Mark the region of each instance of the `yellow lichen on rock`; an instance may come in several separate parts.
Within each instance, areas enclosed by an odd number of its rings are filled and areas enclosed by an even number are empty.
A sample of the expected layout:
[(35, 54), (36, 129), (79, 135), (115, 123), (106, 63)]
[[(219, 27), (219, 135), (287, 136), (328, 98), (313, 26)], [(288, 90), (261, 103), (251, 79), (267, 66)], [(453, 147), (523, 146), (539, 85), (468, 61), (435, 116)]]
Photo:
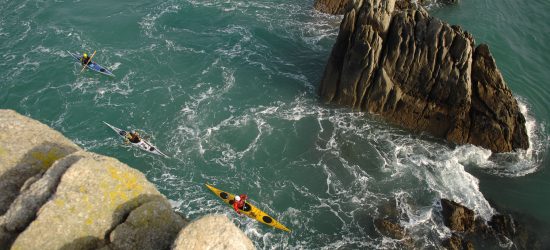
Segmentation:
[(109, 187), (109, 190), (106, 190), (109, 195), (111, 205), (117, 203), (121, 201), (124, 202), (129, 201), (130, 197), (134, 197), (140, 194), (145, 188), (139, 183), (137, 176), (129, 172), (121, 171), (120, 168), (113, 167), (112, 165), (107, 165), (106, 169), (112, 179), (117, 181), (114, 187)]
[(0, 243), (0, 249), (38, 249), (42, 250), (55, 249), (169, 249), (181, 228), (187, 223), (185, 218), (175, 213), (168, 201), (142, 173), (113, 158), (85, 152), (58, 132), (39, 122), (20, 115), (13, 111), (0, 109), (0, 176), (8, 176), (0, 181), (0, 214), (8, 210), (0, 219), (0, 227), (6, 228), (4, 222), (19, 226), (16, 229), (1, 235), (9, 237), (7, 245)]
[(7, 154), (7, 150), (5, 150), (0, 144), (0, 158), (1, 158), (5, 157), (8, 153)]
[(38, 161), (39, 165), (42, 170), (46, 170), (57, 160), (65, 156), (67, 154), (62, 152), (59, 148), (53, 147), (46, 152), (37, 151), (31, 152), (32, 159)]

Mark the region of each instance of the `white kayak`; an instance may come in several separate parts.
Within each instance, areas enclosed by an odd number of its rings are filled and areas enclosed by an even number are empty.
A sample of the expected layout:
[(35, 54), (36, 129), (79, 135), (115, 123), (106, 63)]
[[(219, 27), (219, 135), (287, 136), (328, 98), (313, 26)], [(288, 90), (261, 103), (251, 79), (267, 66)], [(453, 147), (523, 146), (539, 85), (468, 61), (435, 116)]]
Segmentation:
[[(146, 140), (141, 138), (140, 137), (140, 141), (137, 143), (130, 142), (131, 145), (139, 148), (150, 153), (151, 153), (163, 156), (168, 158), (170, 157), (163, 153), (159, 150), (152, 144)], [(113, 126), (108, 123), (103, 121), (103, 123), (104, 123), (112, 129), (120, 136), (126, 139), (129, 132), (118, 128)]]

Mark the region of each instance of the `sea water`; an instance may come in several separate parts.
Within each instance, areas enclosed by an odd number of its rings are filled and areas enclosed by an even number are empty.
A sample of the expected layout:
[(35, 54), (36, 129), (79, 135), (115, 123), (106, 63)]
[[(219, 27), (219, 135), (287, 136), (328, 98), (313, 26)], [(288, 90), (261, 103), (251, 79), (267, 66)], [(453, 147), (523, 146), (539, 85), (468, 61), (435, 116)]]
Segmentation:
[[(478, 216), (488, 219), (495, 213), (513, 213), (535, 231), (550, 226), (549, 134), (547, 130), (549, 119), (550, 49), (545, 45), (550, 39), (550, 4), (545, 0), (520, 1), (508, 0), (463, 0), (458, 5), (430, 7), (430, 13), (452, 24), (458, 24), (475, 36), (476, 42), (489, 44), (498, 66), (526, 116), (531, 148), (525, 151), (494, 155), (490, 151), (469, 145), (456, 146), (424, 134), (417, 135), (382, 121), (374, 116), (324, 104), (320, 101), (317, 92), (324, 68), (336, 38), (342, 16), (325, 15), (312, 9), (313, 1), (262, 0), (60, 1), (4, 1), (0, 2), (0, 108), (9, 108), (38, 120), (61, 132), (80, 146), (90, 151), (114, 157), (143, 172), (172, 203), (176, 209), (192, 220), (211, 213), (226, 214), (260, 248), (350, 249), (401, 248), (404, 242), (381, 235), (373, 225), (374, 219), (388, 216), (387, 207), (394, 207), (395, 221), (404, 228), (417, 248), (439, 247), (450, 232), (441, 222), (439, 199), (448, 198), (472, 208)], [(240, 217), (205, 188), (204, 182), (233, 193), (246, 193), (254, 204), (294, 231), (290, 234), (276, 230), (245, 217)], [(156, 146), (172, 158), (166, 159), (126, 146), (102, 121), (127, 129), (142, 129)], [(116, 77), (110, 78), (90, 71), (80, 72), (81, 68), (67, 53), (68, 51), (95, 53), (94, 61), (112, 70)]]

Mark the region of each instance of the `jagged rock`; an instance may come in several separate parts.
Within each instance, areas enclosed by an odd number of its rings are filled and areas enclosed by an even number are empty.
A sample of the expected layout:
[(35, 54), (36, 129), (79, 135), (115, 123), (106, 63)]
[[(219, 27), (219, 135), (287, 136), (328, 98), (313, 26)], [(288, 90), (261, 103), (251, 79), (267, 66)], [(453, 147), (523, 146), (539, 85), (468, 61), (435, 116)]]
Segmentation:
[[(487, 224), (489, 227), (489, 232), (492, 232), (501, 242), (505, 242), (510, 239), (514, 244), (517, 249), (544, 249), (543, 245), (548, 245), (548, 240), (549, 239), (545, 238), (546, 244), (542, 243), (541, 239), (537, 238), (535, 234), (531, 231), (539, 225), (535, 226), (536, 222), (532, 224), (528, 225), (529, 229), (527, 228), (525, 223), (521, 223), (517, 221), (509, 214), (495, 214)], [(540, 234), (545, 235), (545, 232)]]
[[(520, 113), (518, 105), (511, 92), (505, 84), (503, 78), (496, 66), (496, 64), (486, 44), (480, 44), (474, 51), (472, 67), (472, 104), (470, 110), (470, 115), (464, 122), (469, 128), (458, 126), (452, 131), (447, 136), (457, 143), (471, 143), (477, 145), (489, 144), (489, 148), (499, 152), (511, 151), (517, 148), (527, 148), (523, 145), (528, 145), (528, 137), (525, 128), (525, 117)], [(469, 131), (469, 134), (461, 136), (454, 136), (453, 131)]]
[(418, 6), (418, 4), (421, 4), (426, 1), (405, 0), (396, 0), (395, 4), (395, 8), (400, 10), (411, 9), (416, 9)]
[[(170, 204), (140, 172), (127, 166), (115, 159), (83, 151), (59, 133), (40, 123), (9, 110), (0, 110), (0, 198), (4, 210), (0, 216), (0, 249), (161, 249), (169, 249), (183, 226), (187, 223), (186, 219), (172, 211)], [(235, 237), (245, 237), (251, 246), (250, 240), (237, 228), (229, 222), (234, 229), (224, 232), (218, 242), (230, 242)], [(221, 229), (227, 229), (230, 225), (222, 225)]]
[(380, 232), (382, 234), (389, 237), (396, 239), (403, 239), (405, 236), (405, 230), (398, 224), (385, 219), (375, 219), (374, 223), (375, 223), (376, 227)]
[[(363, 0), (316, 0), (314, 3), (314, 8), (319, 11), (324, 13), (336, 15), (340, 15), (344, 14), (352, 8), (353, 8), (353, 5), (357, 4), (361, 5)], [(425, 6), (434, 3), (440, 2), (446, 4), (454, 4), (458, 3), (458, 0), (439, 0), (441, 1), (433, 0), (396, 0), (395, 5), (397, 9), (408, 9), (412, 8), (416, 9), (419, 6)]]
[(452, 201), (441, 199), (443, 221), (453, 232), (451, 237), (443, 241), (443, 246), (449, 249), (473, 249), (475, 244), (479, 248), (484, 249), (499, 245), (506, 245), (511, 244), (518, 249), (542, 249), (543, 244), (537, 236), (523, 225), (514, 220), (510, 214), (499, 214), (493, 215), (490, 221), (486, 221), (480, 218), (474, 219), (473, 211), (470, 209)]
[(380, 115), (392, 122), (415, 131), (425, 131), (437, 136), (459, 144), (468, 143), (488, 148), (495, 152), (505, 152), (517, 149), (526, 149), (528, 145), (524, 116), (519, 112), (517, 103), (506, 86), (485, 44), (475, 47), (473, 37), (458, 26), (451, 26), (431, 16), (422, 8), (401, 9), (399, 5), (395, 8), (395, 0), (372, 0), (359, 2), (345, 15), (340, 27), (340, 31), (325, 70), (320, 86), (320, 93), (323, 100)]
[(374, 223), (370, 222), (368, 224), (373, 224), (377, 232), (386, 237), (389, 237), (397, 240), (394, 247), (401, 249), (415, 249), (414, 240), (407, 232), (405, 228), (399, 223), (401, 219), (407, 218), (407, 214), (402, 214), (398, 208), (399, 206), (395, 200), (389, 200), (377, 208), (380, 212), (379, 217), (374, 219)]
[(9, 209), (4, 215), (0, 216), (0, 246), (10, 246), (18, 234), (24, 230), (34, 219), (41, 206), (53, 195), (61, 177), (67, 169), (70, 166), (81, 158), (78, 153), (74, 153), (55, 162), (45, 173), (41, 178), (37, 178), (30, 185), (27, 180), (28, 188), (22, 188), (21, 193), (11, 205)]
[(340, 27), (340, 31), (325, 70), (324, 76), (321, 81), (320, 92), (324, 100), (347, 106), (358, 107), (368, 86), (364, 86), (372, 81), (383, 46), (382, 42), (390, 23), (391, 15), (393, 11), (395, 0), (374, 0), (372, 4), (369, 0), (363, 4), (356, 6), (345, 15)]
[(341, 15), (343, 14), (353, 6), (354, 0), (316, 0), (314, 3), (314, 7), (315, 9), (324, 13), (336, 15)]
[(445, 199), (441, 200), (443, 220), (446, 226), (452, 230), (456, 232), (466, 233), (471, 232), (475, 229), (475, 219), (474, 212), (470, 209), (455, 202)]
[(64, 247), (79, 248), (98, 248), (109, 244), (109, 235), (112, 230), (125, 221), (131, 211), (148, 202), (165, 199), (145, 177), (142, 173), (129, 167), (113, 158), (85, 152), (78, 152), (77, 155), (81, 157), (69, 167), (62, 177), (53, 196), (40, 209), (35, 220), (17, 237), (12, 246), (15, 249), (59, 249)]
[(473, 244), (469, 241), (465, 241), (460, 237), (454, 234), (452, 236), (444, 241), (442, 245), (447, 249), (452, 250), (473, 250), (474, 248)]
[(80, 149), (79, 147), (59, 133), (36, 121), (21, 115), (12, 110), (0, 110), (0, 215), (3, 215), (8, 209), (10, 205), (19, 194), (21, 188), (29, 178), (41, 174), (45, 171), (57, 160), (67, 155)]
[(255, 249), (253, 243), (225, 216), (221, 215), (207, 215), (191, 223), (180, 232), (174, 244), (172, 249), (176, 250), (199, 249)]
[(153, 200), (142, 205), (131, 212), (125, 222), (117, 226), (110, 235), (110, 243), (109, 248), (114, 249), (170, 249), (171, 244), (176, 238), (179, 232), (185, 225), (187, 221), (177, 214), (173, 212), (169, 203), (164, 199)]

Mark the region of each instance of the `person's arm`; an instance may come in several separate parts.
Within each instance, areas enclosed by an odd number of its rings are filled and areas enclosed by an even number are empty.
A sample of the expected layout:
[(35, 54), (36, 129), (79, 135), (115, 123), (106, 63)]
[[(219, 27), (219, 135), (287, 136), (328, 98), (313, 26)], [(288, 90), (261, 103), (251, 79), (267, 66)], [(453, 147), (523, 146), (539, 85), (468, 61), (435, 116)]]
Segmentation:
[(233, 203), (233, 207), (235, 211), (239, 214), (240, 214), (238, 207), (238, 205), (236, 201), (234, 202)]

